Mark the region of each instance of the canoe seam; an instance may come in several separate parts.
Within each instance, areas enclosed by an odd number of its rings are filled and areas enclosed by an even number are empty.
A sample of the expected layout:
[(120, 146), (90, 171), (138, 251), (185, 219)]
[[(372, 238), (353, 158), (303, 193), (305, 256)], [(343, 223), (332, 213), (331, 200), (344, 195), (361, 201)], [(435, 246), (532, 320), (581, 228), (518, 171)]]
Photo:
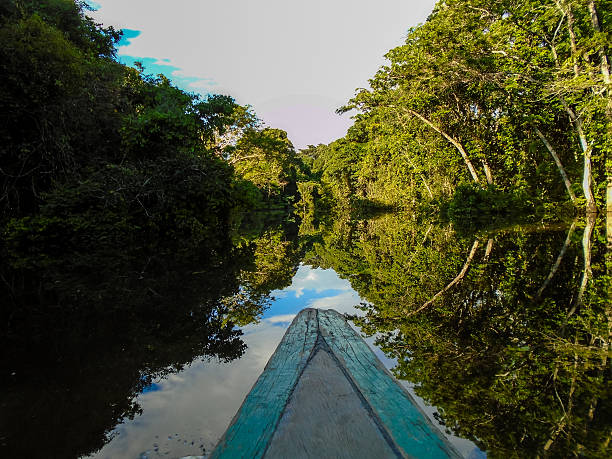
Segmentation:
[[(246, 404), (254, 389), (258, 387), (261, 382), (269, 367), (271, 367), (273, 358), (277, 351), (275, 351), (266, 364), (263, 371), (252, 386), (250, 391), (248, 392), (238, 410), (232, 419), (224, 433), (217, 443), (210, 456), (211, 459), (215, 458), (222, 457), (226, 454), (227, 438), (231, 428), (237, 424), (240, 419), (244, 417), (243, 408)], [(312, 352), (314, 349), (314, 343), (308, 358), (302, 368), (298, 377), (293, 384), (288, 397), (286, 400), (280, 415), (275, 425), (275, 430), (283, 414), (288, 401), (308, 362), (312, 356)], [(289, 334), (294, 322), (298, 321), (299, 313), (294, 319), (289, 327), (285, 332), (276, 350), (281, 346), (285, 339)], [(274, 433), (268, 441), (262, 453), (257, 453), (255, 458), (263, 458), (274, 435)], [(317, 324), (317, 333), (319, 329), (318, 314), (318, 310), (314, 310)], [(302, 349), (306, 348), (308, 333), (304, 333), (306, 334), (303, 342)], [(310, 321), (306, 321), (307, 332), (310, 330)], [(308, 308), (303, 311), (313, 310)], [(245, 457), (241, 455), (240, 457)]]
[[(290, 390), (288, 396), (280, 413), (280, 415), (276, 421), (273, 431), (274, 432), (267, 443), (261, 456), (261, 458), (265, 459), (266, 454), (276, 435), (277, 429), (286, 411), (292, 396), (305, 370), (316, 353), (318, 349), (318, 342), (320, 330), (319, 325), (319, 311), (315, 308), (315, 320), (317, 327), (317, 337), (309, 355)], [(307, 324), (307, 327), (303, 344), (304, 349), (310, 329), (310, 320)]]
[[(395, 442), (389, 431), (385, 428), (383, 423), (379, 416), (375, 411), (364, 395), (359, 387), (350, 374), (344, 363), (341, 361), (333, 350), (329, 345), (323, 335), (319, 333), (317, 340), (321, 339), (325, 346), (320, 345), (321, 349), (329, 353), (340, 369), (357, 395), (362, 405), (393, 452), (397, 457), (402, 458), (408, 457), (406, 456)], [(317, 342), (315, 345), (315, 350), (317, 347)]]

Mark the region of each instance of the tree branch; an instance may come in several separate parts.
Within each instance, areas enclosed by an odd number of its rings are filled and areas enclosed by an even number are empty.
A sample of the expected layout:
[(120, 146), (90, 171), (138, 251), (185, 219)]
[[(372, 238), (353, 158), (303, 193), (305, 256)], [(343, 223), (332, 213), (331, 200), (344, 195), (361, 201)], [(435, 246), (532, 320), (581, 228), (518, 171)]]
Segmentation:
[(458, 150), (467, 166), (470, 173), (475, 183), (480, 183), (477, 173), (466, 152), (460, 142), (455, 139), (442, 130), (437, 126), (426, 118), (417, 112), (407, 108), (407, 112), (418, 118), (444, 137), (446, 139)]
[(576, 197), (571, 188), (571, 182), (570, 182), (562, 164), (559, 157), (554, 149), (542, 133), (537, 127), (534, 127), (534, 130), (553, 158), (556, 164), (572, 202), (576, 207)]

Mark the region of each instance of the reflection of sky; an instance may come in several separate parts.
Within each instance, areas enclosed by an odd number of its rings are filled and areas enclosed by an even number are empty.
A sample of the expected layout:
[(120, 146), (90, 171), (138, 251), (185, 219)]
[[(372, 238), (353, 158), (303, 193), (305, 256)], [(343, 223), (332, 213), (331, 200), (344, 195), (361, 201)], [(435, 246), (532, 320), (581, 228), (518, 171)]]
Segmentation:
[(299, 311), (308, 307), (323, 309), (334, 309), (342, 313), (356, 313), (360, 312), (354, 306), (360, 303), (360, 299), (347, 280), (340, 279), (336, 273), (332, 270), (315, 269), (302, 265), (295, 275), (290, 286), (282, 290), (273, 291), (272, 294), (276, 299), (271, 308), (267, 310), (263, 316), (264, 320), (279, 323), (278, 316), (285, 316), (285, 321), (290, 322)]
[[(244, 357), (228, 364), (214, 362), (196, 362), (183, 371), (148, 386), (138, 399), (144, 414), (117, 426), (114, 432), (114, 439), (92, 457), (99, 458), (138, 458), (177, 457), (202, 454), (204, 450), (210, 452), (228, 425), (279, 343), (286, 329), (299, 311), (307, 307), (327, 309), (331, 308), (343, 313), (360, 314), (354, 306), (360, 303), (360, 298), (347, 281), (339, 278), (333, 270), (314, 269), (306, 266), (300, 266), (289, 287), (272, 293), (276, 299), (265, 313), (260, 323), (244, 327), (244, 339), (248, 347)], [(374, 337), (365, 340), (388, 369), (395, 365), (395, 361), (386, 357), (373, 343)], [(471, 442), (453, 437), (451, 441), (467, 457), (475, 448)], [(418, 404), (432, 419), (435, 408), (427, 406), (417, 397)], [(405, 383), (409, 391), (414, 396), (411, 386)]]

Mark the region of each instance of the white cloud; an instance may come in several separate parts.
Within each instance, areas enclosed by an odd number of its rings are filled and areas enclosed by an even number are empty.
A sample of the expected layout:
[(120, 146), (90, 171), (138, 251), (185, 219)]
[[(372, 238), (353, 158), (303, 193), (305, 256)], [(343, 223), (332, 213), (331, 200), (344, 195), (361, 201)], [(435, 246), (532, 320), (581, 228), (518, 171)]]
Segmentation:
[(278, 315), (274, 316), (264, 319), (264, 321), (272, 324), (287, 323), (291, 323), (296, 316), (296, 314), (287, 314), (283, 315)]
[(351, 291), (352, 289), (348, 281), (340, 278), (334, 270), (330, 269), (325, 270), (320, 268), (314, 269), (305, 265), (301, 265), (293, 278), (291, 286), (279, 291), (272, 292), (272, 295), (279, 298), (286, 296), (289, 292), (293, 292), (296, 298), (300, 297), (304, 294), (304, 290), (313, 290), (318, 293), (324, 292), (326, 290), (334, 290)]
[(360, 298), (355, 291), (348, 291), (337, 295), (328, 297), (320, 298), (311, 301), (307, 306), (318, 309), (333, 309), (340, 313), (363, 315), (363, 312), (354, 307), (359, 304)]
[(261, 0), (256, 2), (247, 0), (97, 0), (101, 8), (91, 16), (106, 25), (142, 31), (141, 35), (130, 39), (130, 44), (119, 51), (125, 55), (166, 59), (188, 76), (203, 80), (216, 82), (215, 92), (231, 94), (242, 104), (250, 104), (268, 124), (285, 129), (297, 147), (330, 141), (343, 135), (351, 120), (334, 115), (334, 110), (353, 95), (355, 88), (367, 86), (367, 81), (384, 61), (382, 56), (386, 51), (402, 42), (408, 28), (424, 21), (436, 0), (379, 0), (375, 2), (363, 0)]

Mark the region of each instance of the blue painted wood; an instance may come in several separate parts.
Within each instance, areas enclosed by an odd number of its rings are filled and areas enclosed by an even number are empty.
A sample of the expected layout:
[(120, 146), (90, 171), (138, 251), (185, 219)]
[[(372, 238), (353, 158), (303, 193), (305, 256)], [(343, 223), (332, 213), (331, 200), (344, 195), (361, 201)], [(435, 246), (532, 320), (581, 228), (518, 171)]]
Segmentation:
[[(212, 454), (209, 458), (259, 458), (264, 457), (293, 390), (315, 350), (324, 348), (333, 354), (340, 368), (352, 385), (379, 430), (398, 457), (419, 458), (461, 458), (443, 435), (429, 420), (406, 390), (396, 381), (363, 340), (351, 327), (342, 315), (332, 310), (305, 309), (295, 318), (269, 362), (243, 403), (240, 409)], [(359, 450), (346, 457), (361, 457)], [(346, 444), (348, 454), (352, 444)], [(320, 457), (326, 457), (323, 451)]]
[(240, 409), (212, 454), (209, 458), (258, 458), (262, 457), (273, 434), (291, 393), (313, 350), (318, 333), (317, 316), (316, 310), (311, 309), (298, 314), (287, 331), (278, 347), (243, 403)]
[(409, 457), (422, 458), (457, 458), (461, 457), (438, 429), (429, 420), (406, 390), (392, 376), (363, 340), (350, 326), (342, 315), (332, 310), (320, 310), (318, 318), (320, 332), (328, 345), (347, 370), (348, 374), (379, 419), (396, 445)]

